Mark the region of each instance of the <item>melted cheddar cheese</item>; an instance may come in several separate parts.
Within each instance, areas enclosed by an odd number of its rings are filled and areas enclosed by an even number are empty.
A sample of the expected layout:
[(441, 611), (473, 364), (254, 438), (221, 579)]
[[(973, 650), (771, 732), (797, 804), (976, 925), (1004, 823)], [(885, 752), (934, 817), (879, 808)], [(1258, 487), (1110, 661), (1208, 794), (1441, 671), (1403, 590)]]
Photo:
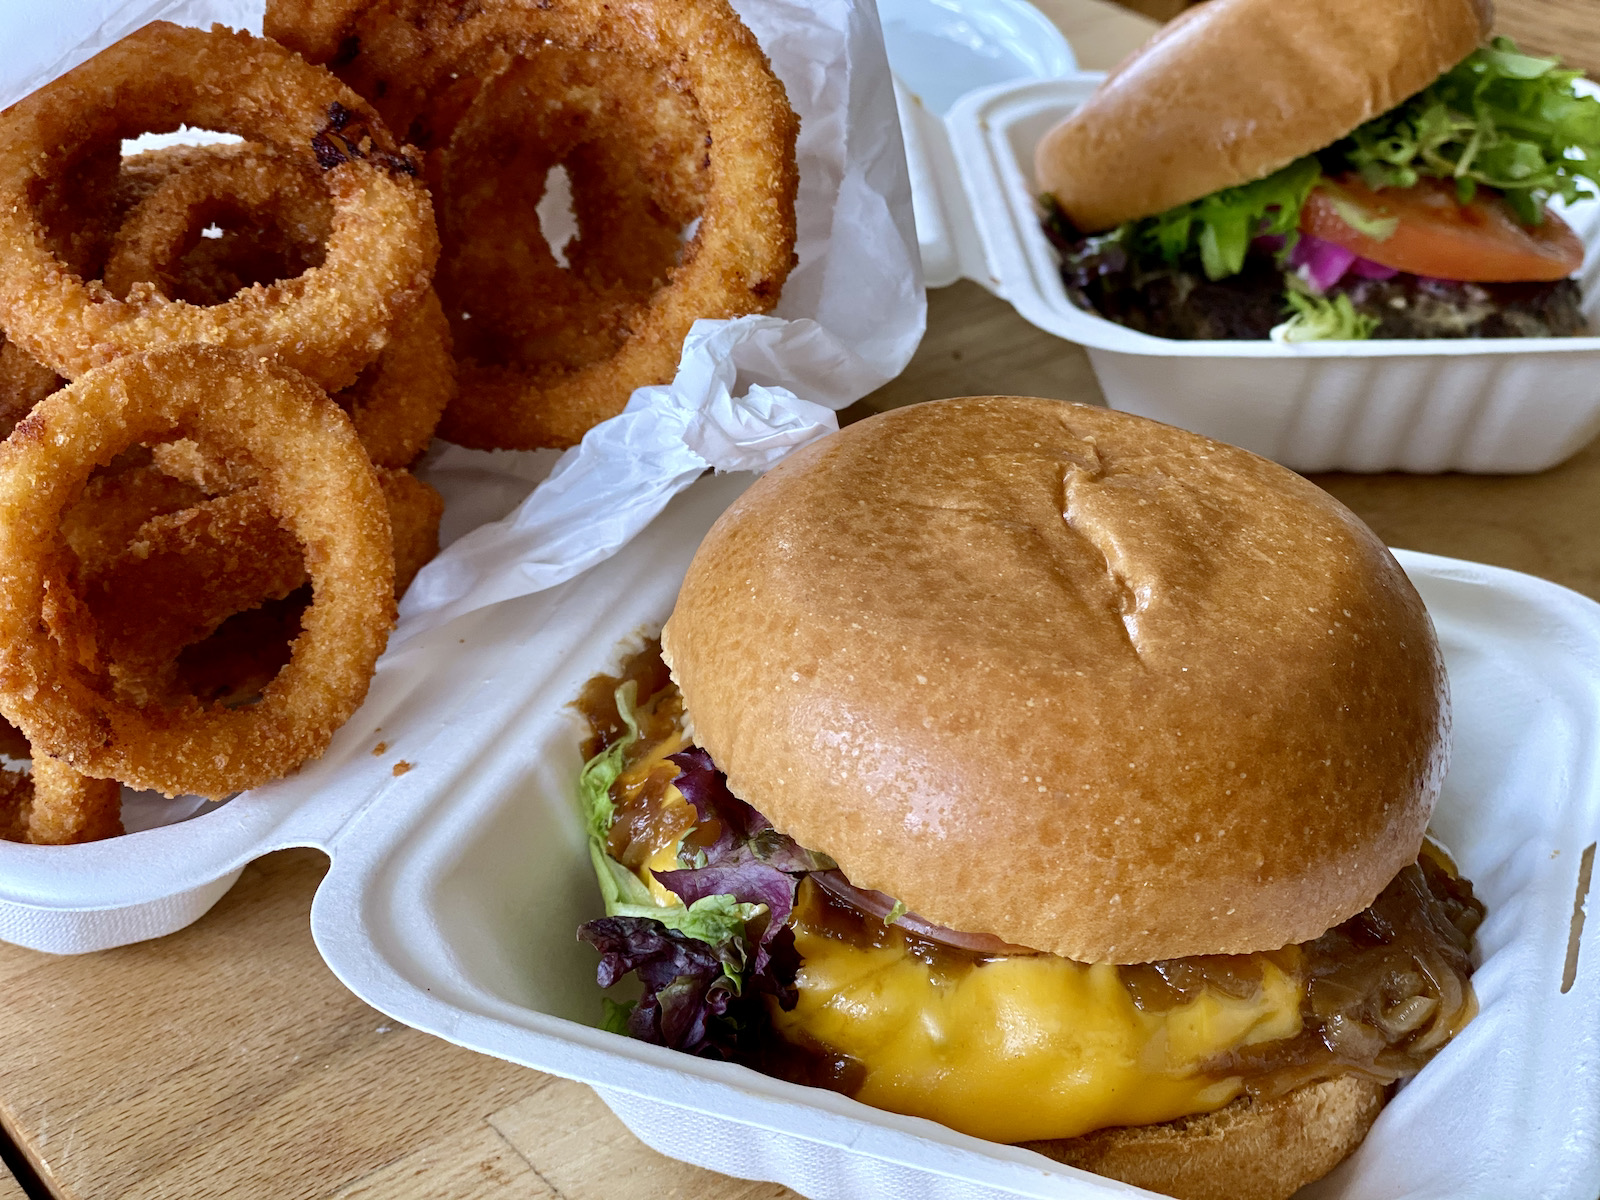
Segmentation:
[[(931, 1119), (975, 1136), (1006, 1142), (1072, 1137), (1108, 1126), (1151, 1124), (1218, 1109), (1243, 1092), (1243, 1079), (1206, 1074), (1206, 1064), (1241, 1046), (1293, 1037), (1300, 1032), (1303, 979), (1264, 959), (1260, 986), (1244, 998), (1205, 988), (1185, 1002), (1159, 1011), (1139, 1008), (1115, 967), (1038, 954), (978, 960), (958, 955), (929, 957), (896, 928), (885, 928), (871, 945), (828, 929), (817, 888), (802, 882), (791, 924), (802, 963), (797, 980), (798, 1004), (788, 1013), (769, 1005), (775, 1032), (798, 1045), (849, 1057), (863, 1073), (854, 1097), (876, 1107)], [(679, 849), (698, 816), (675, 786), (661, 781), (667, 757), (688, 747), (690, 738), (676, 730), (641, 751), (612, 785), (619, 807), (650, 802), (651, 818), (637, 846), (649, 852), (635, 873), (663, 908), (682, 904), (652, 873), (679, 868)]]
[(793, 924), (801, 965), (798, 1004), (790, 1013), (771, 1005), (772, 1024), (786, 1039), (849, 1056), (866, 1072), (855, 1098), (879, 1108), (928, 1118), (969, 1134), (1005, 1142), (1071, 1137), (1103, 1127), (1155, 1123), (1218, 1109), (1243, 1091), (1241, 1078), (1207, 1076), (1203, 1064), (1234, 1047), (1292, 1037), (1301, 1029), (1302, 980), (1264, 961), (1261, 986), (1244, 999), (1206, 989), (1190, 1001), (1164, 1011), (1141, 1011), (1111, 964), (1086, 965), (1046, 955), (928, 964), (898, 932), (879, 946), (858, 945), (831, 935), (817, 920), (816, 905), (802, 902)]

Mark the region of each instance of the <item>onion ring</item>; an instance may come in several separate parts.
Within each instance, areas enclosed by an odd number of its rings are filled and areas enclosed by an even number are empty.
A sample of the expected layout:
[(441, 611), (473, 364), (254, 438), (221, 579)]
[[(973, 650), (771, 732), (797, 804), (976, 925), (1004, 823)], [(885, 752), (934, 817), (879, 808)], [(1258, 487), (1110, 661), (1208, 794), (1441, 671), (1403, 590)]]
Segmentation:
[(0, 436), (4, 435), (41, 400), (60, 388), (62, 382), (53, 370), (39, 363), (21, 347), (0, 334)]
[[(290, 645), (299, 632), (301, 615), (309, 599), (303, 588), (286, 597), (232, 617), (209, 638), (184, 650), (178, 658), (175, 685), (228, 704), (254, 701), (289, 658)], [(430, 486), (404, 471), (378, 470), (390, 514), (395, 547), (397, 597), (403, 594), (416, 573), (438, 553), (438, 528), (443, 509), (443, 498)]]
[[(113, 296), (129, 297), (138, 283), (152, 284), (164, 297), (206, 306), (223, 303), (243, 287), (293, 277), (322, 262), (324, 245), (331, 232), (332, 206), (316, 172), (260, 145), (242, 143), (182, 148), (182, 156), (153, 151), (164, 171), (124, 216), (111, 244), (102, 278)], [(195, 252), (205, 254), (209, 288), (194, 288)], [(201, 239), (202, 229), (220, 224), (223, 237)]]
[(295, 590), (306, 581), (304, 558), (297, 539), (277, 522), (260, 490), (253, 488), (150, 519), (141, 526), (126, 549), (111, 560), (85, 570), (82, 593), (97, 628), (97, 651), (119, 681), (152, 679), (185, 647), (208, 637), (228, 617)]
[(429, 290), (418, 305), (397, 323), (390, 341), (376, 361), (350, 387), (332, 396), (348, 413), (362, 443), (375, 466), (391, 468), (409, 467), (427, 449), (447, 407), (457, 396), (457, 383), (450, 328), (436, 292)]
[(357, 26), (359, 49), (339, 73), (359, 92), (374, 97), (398, 130), (432, 129), (429, 113), (435, 95), (455, 100), (452, 79), (492, 76), (509, 57), (535, 58), (546, 46), (621, 56), (642, 71), (663, 73), (694, 98), (709, 135), (707, 188), (700, 227), (667, 285), (654, 294), (615, 353), (602, 360), (548, 376), (509, 365), (464, 364), (459, 395), (441, 426), (441, 435), (471, 446), (525, 448), (571, 445), (592, 425), (620, 411), (636, 387), (670, 380), (692, 321), (770, 311), (793, 263), (796, 118), (760, 47), (724, 0), (668, 5), (644, 0), (528, 0), (483, 0), (469, 8), (431, 0), (392, 0), (374, 7)]
[[(308, 581), (303, 552), (295, 537), (279, 523), (260, 488), (254, 487), (153, 516), (141, 524), (114, 555), (83, 561), (83, 598), (97, 625), (97, 652), (120, 678), (150, 680), (161, 676), (181, 650), (205, 640), (231, 616), (292, 593)], [(403, 470), (378, 470), (377, 477), (392, 529), (397, 600), (420, 568), (436, 554), (443, 502), (437, 491)]]
[[(438, 252), (428, 196), (415, 176), (416, 166), (367, 105), (325, 72), (267, 40), (220, 29), (204, 32), (159, 22), (146, 26), (0, 114), (0, 323), (31, 355), (71, 379), (122, 354), (161, 345), (203, 343), (272, 355), (328, 388), (346, 387), (383, 346), (395, 319), (419, 300)], [(231, 131), (269, 144), (293, 161), (319, 169), (334, 208), (324, 264), (274, 287), (253, 287), (218, 306), (203, 308), (153, 294), (125, 301), (71, 273), (49, 245), (33, 198), (78, 156), (147, 129), (172, 129), (183, 123)]]
[(34, 753), (28, 783), (29, 798), (19, 840), (37, 844), (53, 845), (74, 844), (104, 839), (122, 834), (121, 811), (121, 786), (114, 780), (85, 777), (66, 764), (47, 755)]
[(19, 729), (0, 720), (0, 753), (14, 760), (31, 760), (31, 769), (26, 772), (16, 767), (0, 768), (0, 840), (38, 844), (76, 844), (121, 835), (121, 786), (114, 781), (88, 779), (56, 760), (35, 753)]
[[(36, 407), (0, 448), (0, 658), (0, 708), (35, 746), (85, 774), (164, 792), (218, 797), (283, 776), (323, 751), (337, 728), (360, 706), (394, 617), (393, 557), (386, 511), (374, 473), (346, 418), (319, 389), (301, 377), (242, 351), (188, 345), (129, 355), (85, 376)], [(92, 643), (93, 629), (63, 645), (48, 635), (54, 606), (71, 593), (72, 554), (58, 527), (62, 511), (75, 501), (96, 464), (110, 462), (125, 446), (174, 436), (191, 437), (209, 454), (252, 462), (271, 510), (301, 543), (315, 594), (288, 664), (252, 708), (226, 711), (186, 697), (172, 707), (131, 704), (116, 697), (108, 678), (85, 667), (82, 642)]]
[[(443, 248), (437, 286), (449, 306), (457, 345), (462, 357), (536, 373), (571, 371), (614, 355), (680, 259), (682, 229), (698, 215), (709, 173), (702, 169), (706, 128), (691, 99), (671, 89), (662, 74), (641, 71), (618, 56), (546, 48), (486, 81), (445, 145), (429, 158), (429, 176), (436, 196)], [(560, 163), (570, 178), (578, 233), (565, 247), (566, 268), (553, 255), (538, 215), (548, 173)]]
[(205, 490), (189, 482), (142, 464), (123, 470), (94, 475), (85, 486), (82, 497), (62, 515), (61, 530), (67, 544), (86, 571), (92, 571), (121, 554), (149, 519), (187, 509), (208, 499)]
[[(302, 552), (253, 492), (210, 502), (198, 488), (146, 465), (114, 475), (96, 477), (72, 511), (74, 529), (63, 529), (83, 565), (85, 602), (97, 623), (97, 648), (110, 659), (114, 681), (126, 696), (142, 699), (164, 697), (176, 689), (231, 705), (255, 699), (287, 661), (308, 599)], [(394, 541), (397, 601), (420, 569), (436, 555), (443, 500), (435, 489), (402, 470), (377, 470)], [(181, 464), (205, 464), (193, 443), (176, 443), (160, 449), (189, 448), (194, 454), (173, 456)], [(0, 721), (0, 733), (10, 731), (23, 759), (31, 754), (20, 732)]]
[[(184, 155), (162, 157), (137, 169), (142, 193), (113, 240), (104, 284), (116, 295), (127, 295), (139, 283), (148, 283), (165, 295), (220, 303), (237, 290), (239, 277), (261, 273), (275, 256), (259, 254), (259, 241), (243, 243), (252, 264), (240, 269), (231, 256), (241, 251), (225, 237), (195, 242), (202, 228), (226, 214), (246, 227), (281, 231), (287, 245), (278, 249), (277, 260), (300, 265), (321, 256), (332, 210), (315, 174), (266, 148), (245, 144), (183, 148)], [(436, 295), (431, 290), (397, 320), (386, 347), (351, 386), (333, 397), (348, 411), (375, 466), (407, 467), (427, 448), (444, 409), (455, 395), (455, 375), (449, 328)], [(192, 250), (216, 248), (207, 265), (209, 278), (195, 283)]]

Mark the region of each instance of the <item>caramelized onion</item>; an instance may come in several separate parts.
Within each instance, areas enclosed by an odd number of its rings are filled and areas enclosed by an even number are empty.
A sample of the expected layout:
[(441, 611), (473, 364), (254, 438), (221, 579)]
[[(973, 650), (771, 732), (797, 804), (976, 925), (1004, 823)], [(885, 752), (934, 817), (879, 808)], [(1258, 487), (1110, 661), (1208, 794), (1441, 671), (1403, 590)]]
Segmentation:
[[(894, 925), (910, 936), (981, 957), (1038, 954), (1036, 950), (1007, 942), (990, 933), (970, 933), (955, 930), (929, 922), (913, 913), (905, 912), (896, 919)], [(893, 898), (879, 891), (857, 888), (838, 869), (812, 873), (812, 877), (834, 898), (864, 914), (885, 922), (897, 903)]]

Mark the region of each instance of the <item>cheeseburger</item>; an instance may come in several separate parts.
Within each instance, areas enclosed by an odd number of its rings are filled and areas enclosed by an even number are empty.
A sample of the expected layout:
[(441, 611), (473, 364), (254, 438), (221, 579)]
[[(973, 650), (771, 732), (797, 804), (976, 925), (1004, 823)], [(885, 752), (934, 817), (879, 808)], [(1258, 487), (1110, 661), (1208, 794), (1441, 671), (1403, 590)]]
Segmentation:
[(1600, 101), (1574, 90), (1580, 72), (1520, 52), (1505, 38), (1486, 45), (1492, 15), (1488, 0), (1210, 0), (1182, 14), (1111, 74), (1092, 98), (1038, 143), (1035, 171), (1069, 295), (1079, 306), (1146, 333), (1182, 339), (1314, 339), (1549, 336), (1586, 333), (1576, 272), (1584, 260), (1583, 242), (1546, 202), (1593, 195), (1600, 180)]
[(1483, 908), (1425, 832), (1447, 763), (1450, 714), (1445, 672), (1428, 613), (1392, 556), (1354, 515), (1301, 477), (1247, 452), (1125, 414), (1046, 400), (987, 397), (929, 403), (871, 418), (798, 452), (749, 489), (717, 522), (697, 552), (660, 642), (589, 686), (579, 703), (593, 730), (580, 786), (607, 915), (579, 931), (601, 954), (602, 987), (636, 974), (641, 999), (606, 1006), (611, 1027), (659, 1044), (736, 1061), (1180, 1197), (1281, 1198), (1328, 1171), (1360, 1142), (1393, 1084), (1417, 1072), (1472, 1017), (1470, 942)]

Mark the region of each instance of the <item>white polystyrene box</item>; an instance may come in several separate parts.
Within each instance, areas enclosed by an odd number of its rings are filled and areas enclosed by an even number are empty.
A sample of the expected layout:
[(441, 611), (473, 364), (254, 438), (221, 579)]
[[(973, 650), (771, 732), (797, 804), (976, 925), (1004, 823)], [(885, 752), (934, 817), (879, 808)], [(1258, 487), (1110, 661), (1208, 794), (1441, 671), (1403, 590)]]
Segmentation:
[[(1045, 132), (1089, 98), (1104, 75), (1078, 73), (1058, 79), (1008, 84), (971, 93), (955, 105), (946, 121), (956, 170), (941, 177), (940, 187), (960, 197), (946, 207), (970, 214), (982, 252), (965, 254), (964, 272), (1009, 301), (1026, 320), (1047, 331), (1085, 346), (1109, 405), (1244, 447), (1298, 470), (1534, 472), (1556, 465), (1600, 432), (1600, 338), (1386, 340), (1284, 344), (1266, 341), (1181, 341), (1145, 335), (1073, 306), (1060, 279), (1057, 256), (1042, 231), (1033, 175), (1034, 148)], [(1563, 210), (1589, 248), (1580, 278), (1590, 328), (1600, 329), (1600, 201), (1586, 200)]]
[[(616, 663), (667, 615), (697, 542), (744, 482), (707, 478), (677, 500), (629, 552), (558, 588), (488, 609), (442, 632), (445, 641), (466, 637), (441, 686), (455, 696), (457, 679), (480, 678), (485, 706), (469, 718), (446, 711), (412, 774), (335, 838), (333, 866), (313, 905), (313, 933), (328, 964), (364, 1000), (399, 1020), (472, 1049), (590, 1083), (641, 1139), (667, 1154), (737, 1176), (781, 1182), (812, 1198), (922, 1200), (1149, 1195), (920, 1120), (600, 1031), (595, 952), (574, 937), (578, 924), (602, 913), (574, 793), (584, 726), (569, 707), (587, 679)], [(1490, 910), (1480, 933), (1479, 1016), (1385, 1111), (1362, 1150), (1314, 1193), (1322, 1200), (1434, 1200), (1526, 1196), (1595, 1200), (1600, 1176), (1600, 921), (1579, 942), (1572, 930), (1581, 858), (1600, 835), (1600, 606), (1561, 587), (1513, 572), (1401, 552), (1439, 630), (1454, 693), (1455, 756), (1434, 823)]]

